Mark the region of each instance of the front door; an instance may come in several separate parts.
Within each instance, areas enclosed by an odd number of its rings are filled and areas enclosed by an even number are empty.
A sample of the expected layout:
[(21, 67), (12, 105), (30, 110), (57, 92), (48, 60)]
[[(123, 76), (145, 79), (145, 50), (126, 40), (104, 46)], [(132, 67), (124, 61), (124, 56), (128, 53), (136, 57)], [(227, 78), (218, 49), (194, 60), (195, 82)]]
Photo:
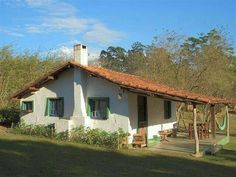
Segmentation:
[(138, 133), (143, 134), (145, 134), (147, 138), (147, 128), (148, 123), (147, 116), (147, 98), (146, 96), (142, 96), (138, 95), (138, 102), (137, 100), (138, 104)]

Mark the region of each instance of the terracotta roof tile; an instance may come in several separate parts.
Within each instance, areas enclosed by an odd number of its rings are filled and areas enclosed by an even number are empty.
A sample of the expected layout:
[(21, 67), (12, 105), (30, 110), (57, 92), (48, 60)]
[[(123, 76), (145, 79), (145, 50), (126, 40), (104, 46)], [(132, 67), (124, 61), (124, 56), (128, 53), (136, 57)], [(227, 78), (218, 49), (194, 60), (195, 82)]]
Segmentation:
[(61, 72), (65, 69), (69, 67), (69, 66), (81, 68), (90, 73), (97, 76), (119, 85), (124, 88), (133, 90), (137, 90), (145, 92), (149, 92), (153, 94), (169, 97), (173, 97), (173, 98), (182, 100), (182, 101), (199, 103), (222, 104), (228, 104), (235, 103), (231, 100), (209, 96), (198, 94), (182, 90), (177, 89), (153, 82), (145, 79), (141, 77), (129, 74), (114, 71), (99, 67), (91, 66), (87, 66), (81, 65), (74, 61), (70, 61), (60, 67), (49, 73), (40, 79), (21, 90), (14, 95), (13, 98), (17, 98), (20, 97), (29, 92), (29, 87), (35, 86), (39, 86), (47, 81), (48, 76), (57, 74)]

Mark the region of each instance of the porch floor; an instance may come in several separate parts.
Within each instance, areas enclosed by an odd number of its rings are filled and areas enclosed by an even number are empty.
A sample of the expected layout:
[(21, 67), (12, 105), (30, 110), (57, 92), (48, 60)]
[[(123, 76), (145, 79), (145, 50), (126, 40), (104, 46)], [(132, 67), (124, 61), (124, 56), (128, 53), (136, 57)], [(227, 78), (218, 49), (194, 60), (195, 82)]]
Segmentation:
[[(165, 141), (159, 141), (156, 145), (149, 147), (151, 146), (147, 147), (154, 150), (160, 149), (161, 150), (175, 151), (189, 153), (194, 153), (195, 149), (195, 143), (194, 139), (190, 140), (187, 133), (178, 132), (178, 133), (176, 138), (170, 137), (168, 137), (169, 142)], [(213, 139), (209, 138), (205, 138), (207, 139), (198, 140), (200, 141), (200, 151), (204, 151), (210, 148), (212, 148), (211, 147), (213, 143)], [(216, 134), (216, 142), (218, 142), (226, 137), (225, 135)]]

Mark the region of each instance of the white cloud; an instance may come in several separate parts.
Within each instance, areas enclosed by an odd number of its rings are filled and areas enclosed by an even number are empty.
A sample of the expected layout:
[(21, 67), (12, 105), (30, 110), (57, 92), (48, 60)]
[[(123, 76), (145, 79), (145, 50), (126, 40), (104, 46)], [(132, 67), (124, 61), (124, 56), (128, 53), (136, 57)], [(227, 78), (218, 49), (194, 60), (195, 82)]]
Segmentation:
[(25, 0), (26, 4), (31, 7), (40, 7), (51, 4), (53, 1), (54, 0)]
[(98, 20), (89, 18), (82, 18), (77, 16), (77, 9), (69, 3), (61, 2), (53, 0), (26, 0), (26, 3), (29, 7), (34, 8), (40, 11), (42, 15), (41, 15), (40, 19), (37, 23), (33, 24), (29, 24), (24, 27), (28, 33), (44, 33), (57, 32), (61, 32), (68, 35), (77, 35), (79, 34), (84, 35), (83, 39), (91, 43), (98, 43), (101, 45), (109, 45), (114, 42), (118, 41), (124, 37), (124, 33), (123, 33), (110, 29), (104, 24)]
[(106, 26), (101, 23), (96, 23), (98, 24), (94, 24), (91, 30), (86, 32), (84, 38), (86, 41), (91, 42), (96, 42), (104, 45), (108, 45), (113, 43), (114, 41), (118, 41), (124, 37), (124, 33), (123, 33), (116, 31), (108, 29)]
[(26, 27), (27, 32), (32, 33), (41, 33), (41, 31), (39, 27), (35, 26), (30, 26), (30, 25)]
[(16, 30), (6, 29), (2, 29), (4, 28), (0, 29), (0, 32), (2, 32), (8, 35), (18, 37), (23, 37), (25, 36), (21, 33), (14, 31)]
[[(72, 59), (73, 57), (73, 47), (63, 46), (65, 45), (61, 46), (55, 49), (51, 50), (50, 54), (54, 56), (60, 57), (66, 59)], [(90, 60), (90, 61), (98, 59), (101, 50), (100, 49), (90, 48), (89, 49), (89, 53), (88, 60)]]
[(44, 20), (42, 24), (41, 23), (42, 28), (45, 28), (45, 30), (52, 31), (62, 31), (66, 33), (75, 34), (77, 34), (83, 31), (88, 29), (89, 25), (92, 20), (89, 19), (85, 19), (76, 17), (71, 17), (61, 18), (55, 17), (57, 18), (49, 18)]

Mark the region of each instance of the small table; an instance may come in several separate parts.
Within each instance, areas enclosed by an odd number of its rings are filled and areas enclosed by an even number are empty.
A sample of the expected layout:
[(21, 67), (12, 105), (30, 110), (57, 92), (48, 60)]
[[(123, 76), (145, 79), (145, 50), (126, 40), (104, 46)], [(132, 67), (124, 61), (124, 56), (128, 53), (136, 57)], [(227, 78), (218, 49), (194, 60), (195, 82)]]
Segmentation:
[(168, 141), (167, 136), (171, 134), (173, 132), (170, 130), (163, 130), (158, 132), (161, 137), (161, 140), (159, 141), (165, 141), (169, 142), (169, 139)]

